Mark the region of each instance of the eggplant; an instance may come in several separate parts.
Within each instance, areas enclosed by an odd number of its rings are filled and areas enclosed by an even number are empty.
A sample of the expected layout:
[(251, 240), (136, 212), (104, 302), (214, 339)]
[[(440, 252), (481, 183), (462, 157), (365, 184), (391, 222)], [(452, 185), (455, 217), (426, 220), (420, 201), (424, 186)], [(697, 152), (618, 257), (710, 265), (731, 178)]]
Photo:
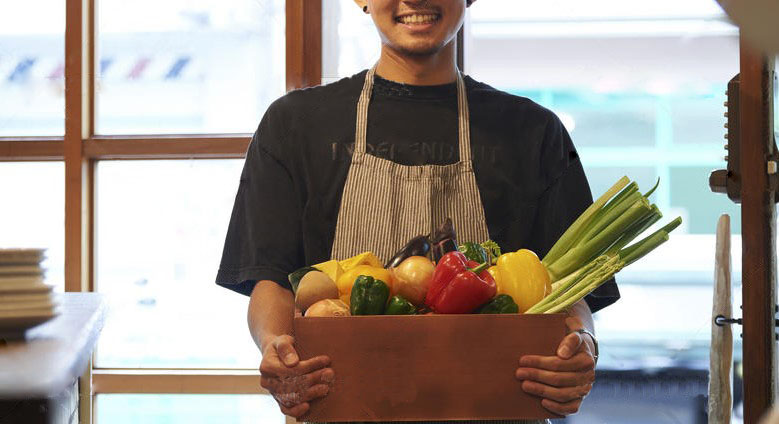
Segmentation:
[(432, 256), (432, 260), (437, 263), (446, 253), (458, 250), (455, 230), (451, 218), (447, 218), (443, 224), (430, 235), (430, 239)]
[(413, 256), (427, 256), (431, 246), (428, 236), (423, 235), (419, 235), (410, 240), (399, 250), (395, 254), (385, 265), (386, 270), (396, 267), (407, 258)]

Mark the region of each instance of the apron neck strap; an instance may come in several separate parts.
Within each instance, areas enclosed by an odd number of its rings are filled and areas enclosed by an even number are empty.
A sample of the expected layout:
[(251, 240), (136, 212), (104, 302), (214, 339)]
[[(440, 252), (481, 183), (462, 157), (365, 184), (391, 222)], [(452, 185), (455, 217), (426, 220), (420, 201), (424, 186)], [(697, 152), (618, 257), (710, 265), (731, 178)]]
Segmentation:
[[(459, 158), (460, 162), (470, 163), (471, 159), (470, 138), (469, 110), (465, 85), (461, 72), (457, 71), (457, 81), (458, 118), (459, 126), (458, 130), (459, 146)], [(367, 124), (368, 108), (374, 83), (376, 64), (366, 74), (364, 85), (358, 101), (357, 110), (357, 117), (354, 153), (365, 153), (367, 141)]]

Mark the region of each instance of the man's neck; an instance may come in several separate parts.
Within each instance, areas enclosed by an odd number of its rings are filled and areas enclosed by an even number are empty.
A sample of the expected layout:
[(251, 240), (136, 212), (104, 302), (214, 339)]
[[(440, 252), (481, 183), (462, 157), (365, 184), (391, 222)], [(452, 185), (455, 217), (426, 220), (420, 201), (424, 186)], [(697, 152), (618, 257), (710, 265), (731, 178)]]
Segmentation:
[(456, 81), (455, 50), (455, 40), (450, 43), (434, 54), (427, 56), (411, 56), (393, 50), (385, 45), (382, 45), (381, 55), (377, 67), (377, 74), (386, 79), (401, 83), (413, 85), (438, 85), (450, 83)]

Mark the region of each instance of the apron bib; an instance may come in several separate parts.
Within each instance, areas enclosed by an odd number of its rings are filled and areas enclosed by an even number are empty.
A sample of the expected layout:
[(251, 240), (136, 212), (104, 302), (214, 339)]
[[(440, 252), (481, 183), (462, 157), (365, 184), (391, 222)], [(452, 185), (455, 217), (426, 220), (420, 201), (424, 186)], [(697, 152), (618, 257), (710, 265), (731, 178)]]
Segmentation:
[[(489, 239), (484, 211), (472, 166), (467, 95), (462, 75), (457, 72), (457, 91), (459, 122), (459, 162), (449, 165), (406, 166), (366, 153), (368, 108), (374, 82), (375, 66), (367, 72), (357, 107), (357, 118), (354, 150), (342, 197), (330, 259), (345, 259), (366, 251), (372, 251), (384, 263), (409, 240), (418, 235), (430, 233), (448, 217), (452, 219), (458, 240), (480, 242)], [(519, 420), (485, 421), (455, 421), (460, 424), (490, 423), (521, 424), (542, 424), (548, 421), (523, 421)]]

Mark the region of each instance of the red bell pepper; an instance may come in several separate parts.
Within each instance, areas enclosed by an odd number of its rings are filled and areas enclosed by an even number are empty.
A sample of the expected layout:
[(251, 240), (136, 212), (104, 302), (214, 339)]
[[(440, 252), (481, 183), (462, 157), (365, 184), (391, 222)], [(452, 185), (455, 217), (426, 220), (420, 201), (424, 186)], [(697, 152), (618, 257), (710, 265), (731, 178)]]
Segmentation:
[(469, 313), (484, 304), (496, 295), (497, 285), (493, 278), (486, 270), (490, 266), (489, 262), (483, 264), (467, 259), (460, 251), (454, 251), (445, 254), (438, 263), (434, 272), (424, 303), (435, 312), (445, 314), (458, 314)]

